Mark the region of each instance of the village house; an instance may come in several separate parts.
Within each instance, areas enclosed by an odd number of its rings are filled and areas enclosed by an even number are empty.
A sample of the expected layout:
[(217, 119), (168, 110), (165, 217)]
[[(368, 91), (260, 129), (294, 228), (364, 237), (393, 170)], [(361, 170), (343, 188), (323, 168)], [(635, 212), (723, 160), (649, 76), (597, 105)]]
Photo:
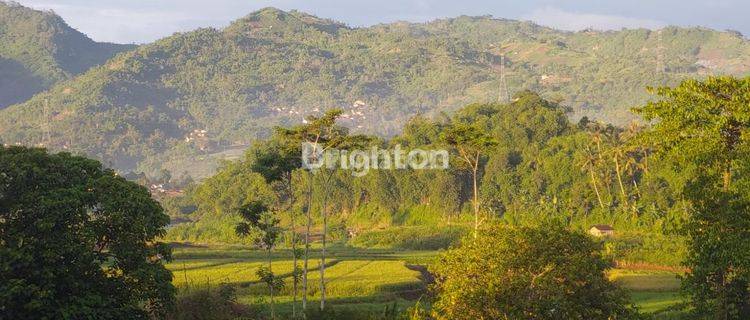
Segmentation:
[(599, 224), (591, 227), (588, 232), (592, 235), (596, 237), (609, 237), (614, 235), (614, 229), (612, 226), (608, 225)]

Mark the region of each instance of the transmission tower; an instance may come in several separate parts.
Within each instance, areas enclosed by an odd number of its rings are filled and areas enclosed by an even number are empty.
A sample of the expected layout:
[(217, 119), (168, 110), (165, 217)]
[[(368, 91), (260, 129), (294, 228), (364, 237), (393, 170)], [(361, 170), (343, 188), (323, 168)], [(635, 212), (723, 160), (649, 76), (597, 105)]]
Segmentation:
[(664, 50), (662, 34), (662, 29), (661, 29), (657, 31), (657, 38), (656, 59), (655, 70), (657, 73), (661, 73), (665, 72), (666, 69), (664, 63)]
[(509, 96), (507, 84), (505, 76), (505, 59), (504, 55), (501, 55), (500, 60), (500, 84), (499, 91), (498, 102), (502, 103), (506, 103), (510, 101)]
[(48, 97), (45, 101), (43, 111), (44, 122), (43, 123), (44, 127), (43, 128), (44, 133), (43, 140), (42, 144), (47, 148), (50, 144), (50, 127), (49, 106), (49, 100)]

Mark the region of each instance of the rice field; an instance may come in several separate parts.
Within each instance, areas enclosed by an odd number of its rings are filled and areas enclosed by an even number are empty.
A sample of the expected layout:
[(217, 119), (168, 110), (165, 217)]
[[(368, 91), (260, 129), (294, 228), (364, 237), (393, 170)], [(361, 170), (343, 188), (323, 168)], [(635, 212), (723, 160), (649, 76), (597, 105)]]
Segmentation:
[[(425, 291), (426, 286), (421, 271), (413, 265), (426, 265), (435, 261), (438, 251), (414, 251), (408, 252), (352, 248), (337, 246), (329, 249), (325, 270), (327, 306), (339, 309), (360, 311), (366, 313), (377, 313), (388, 308), (403, 310), (413, 305)], [(268, 262), (264, 252), (241, 247), (221, 246), (202, 247), (178, 247), (174, 249), (174, 260), (166, 266), (173, 272), (173, 282), (180, 292), (184, 293), (196, 288), (214, 287), (224, 283), (236, 287), (237, 303), (261, 306), (267, 297), (267, 286), (259, 281), (255, 271)], [(609, 279), (628, 290), (633, 301), (643, 313), (658, 315), (658, 318), (670, 318), (675, 313), (669, 309), (683, 300), (678, 294), (679, 282), (674, 272), (616, 269), (609, 272)], [(278, 313), (291, 312), (293, 297), (293, 283), (292, 279), (293, 263), (290, 251), (281, 250), (273, 254), (273, 270), (275, 274), (284, 277), (285, 287), (275, 299)], [(320, 267), (319, 252), (317, 248), (309, 262), (308, 287), (309, 304), (316, 306), (320, 297)]]
[[(399, 309), (405, 309), (421, 296), (425, 288), (420, 272), (406, 267), (409, 263), (434, 255), (434, 253), (400, 253), (372, 250), (354, 250), (346, 248), (332, 248), (326, 260), (325, 280), (327, 302), (329, 306), (373, 312), (377, 312), (394, 305)], [(244, 304), (257, 304), (267, 297), (267, 288), (264, 283), (260, 283), (255, 271), (268, 263), (264, 253), (239, 247), (188, 247), (174, 249), (174, 260), (166, 266), (173, 272), (173, 282), (180, 292), (188, 292), (192, 289), (214, 287), (224, 283), (237, 287), (237, 302)], [(290, 251), (283, 250), (274, 253), (272, 267), (275, 274), (284, 277), (285, 287), (275, 300), (280, 312), (290, 312), (293, 299), (293, 262)], [(308, 295), (311, 305), (316, 305), (320, 298), (320, 257), (317, 249), (309, 262), (308, 285)]]

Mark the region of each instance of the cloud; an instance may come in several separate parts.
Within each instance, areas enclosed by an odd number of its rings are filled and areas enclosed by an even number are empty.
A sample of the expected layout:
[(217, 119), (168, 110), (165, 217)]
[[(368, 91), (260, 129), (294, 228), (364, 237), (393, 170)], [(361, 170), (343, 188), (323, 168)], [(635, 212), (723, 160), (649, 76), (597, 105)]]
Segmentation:
[(589, 28), (593, 28), (599, 30), (618, 30), (622, 28), (640, 28), (657, 29), (665, 26), (666, 23), (656, 20), (635, 18), (613, 15), (586, 13), (577, 13), (564, 11), (553, 7), (544, 7), (533, 11), (521, 18), (532, 21), (538, 24), (564, 30), (577, 31)]
[[(482, 15), (491, 14), (497, 17), (530, 20), (539, 24), (565, 30), (580, 30), (590, 27), (603, 30), (626, 28), (658, 28), (670, 24), (687, 26), (700, 25), (721, 29), (733, 28), (750, 34), (750, 23), (742, 13), (750, 9), (748, 0), (659, 0), (606, 1), (590, 0), (530, 0), (522, 2), (515, 0), (364, 0), (359, 1), (343, 0), (178, 0), (139, 1), (122, 0), (93, 1), (89, 0), (15, 0), (24, 5), (40, 9), (53, 9), (72, 26), (95, 40), (125, 43), (147, 43), (172, 34), (210, 26), (220, 28), (227, 25), (232, 21), (262, 7), (271, 6), (286, 10), (296, 9), (322, 17), (335, 19), (353, 26), (369, 26), (375, 24), (400, 20), (422, 22), (440, 18), (462, 15)], [(659, 20), (640, 17), (657, 16)], [(613, 12), (616, 14), (604, 14), (596, 12)]]
[(153, 41), (175, 32), (188, 31), (201, 27), (226, 25), (227, 21), (202, 18), (190, 12), (164, 8), (141, 8), (130, 6), (84, 5), (51, 3), (44, 0), (25, 0), (23, 4), (33, 8), (46, 10), (51, 9), (64, 18), (68, 24), (97, 41), (125, 43), (145, 43)]

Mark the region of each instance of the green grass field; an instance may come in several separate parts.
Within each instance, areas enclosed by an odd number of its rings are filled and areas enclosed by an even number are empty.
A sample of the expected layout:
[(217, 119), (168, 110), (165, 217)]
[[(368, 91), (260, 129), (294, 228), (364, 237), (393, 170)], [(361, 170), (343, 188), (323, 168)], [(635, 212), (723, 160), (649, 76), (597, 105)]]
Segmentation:
[[(326, 282), (327, 306), (340, 310), (355, 310), (364, 314), (377, 314), (395, 306), (400, 312), (413, 305), (425, 292), (425, 285), (422, 274), (414, 265), (427, 265), (435, 261), (438, 251), (398, 251), (363, 249), (336, 246), (328, 249), (329, 254), (326, 263)], [(211, 246), (207, 247), (178, 247), (174, 249), (174, 261), (166, 266), (173, 271), (173, 282), (182, 294), (197, 288), (215, 287), (221, 284), (229, 284), (237, 288), (237, 303), (251, 305), (258, 305), (267, 298), (267, 287), (258, 281), (255, 271), (267, 261), (264, 252), (237, 246)], [(609, 273), (610, 279), (628, 291), (641, 312), (655, 315), (660, 319), (677, 319), (681, 315), (671, 310), (673, 306), (680, 304), (682, 300), (678, 293), (679, 283), (675, 273), (659, 271), (614, 269)], [(293, 264), (290, 251), (280, 250), (274, 253), (273, 271), (285, 277), (285, 288), (276, 299), (277, 310), (281, 315), (292, 311), (292, 277)], [(313, 258), (309, 262), (309, 297), (311, 305), (316, 306), (320, 296), (319, 284), (320, 274), (319, 252), (316, 247)]]
[(684, 299), (679, 293), (680, 283), (676, 273), (667, 271), (640, 270), (624, 269), (614, 269), (609, 272), (609, 278), (620, 286), (628, 290), (632, 300), (638, 307), (641, 313), (654, 315), (657, 319), (678, 319), (684, 315), (682, 312), (673, 310), (674, 308), (682, 303)]

